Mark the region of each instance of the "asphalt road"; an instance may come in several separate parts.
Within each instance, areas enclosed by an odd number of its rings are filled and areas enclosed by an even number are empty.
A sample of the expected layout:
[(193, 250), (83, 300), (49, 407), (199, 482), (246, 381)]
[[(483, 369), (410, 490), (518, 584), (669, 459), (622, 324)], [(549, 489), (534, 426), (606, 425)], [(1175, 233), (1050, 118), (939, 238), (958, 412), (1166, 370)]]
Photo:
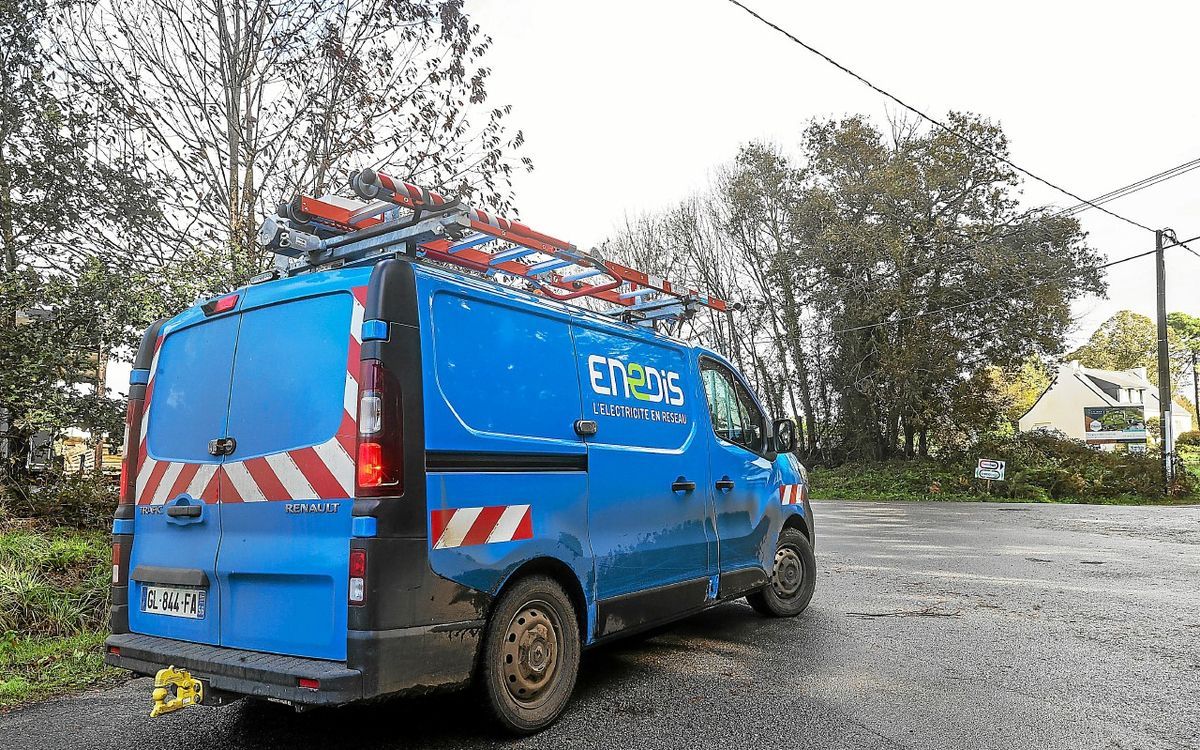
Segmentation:
[(236, 704), (223, 708), (198, 707), (150, 721), (148, 679), (0, 715), (0, 748), (108, 747), (165, 750), (172, 748), (448, 748), (511, 747), (697, 748), (706, 747), (880, 748), (1200, 748), (1200, 507), (1175, 508), (970, 504), (888, 504), (816, 502), (820, 578), (812, 606), (800, 619), (764, 620), (742, 603), (724, 605), (652, 636), (587, 652), (574, 701), (563, 718), (543, 735), (515, 742), (497, 737), (471, 693), (300, 714), (278, 706)]

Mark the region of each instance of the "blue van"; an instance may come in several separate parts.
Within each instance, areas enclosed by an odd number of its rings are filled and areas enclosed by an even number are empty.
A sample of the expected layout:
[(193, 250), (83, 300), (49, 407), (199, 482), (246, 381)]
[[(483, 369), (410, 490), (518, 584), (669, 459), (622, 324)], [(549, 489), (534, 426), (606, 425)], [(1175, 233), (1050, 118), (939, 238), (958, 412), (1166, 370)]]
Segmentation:
[(132, 370), (122, 497), (113, 526), (113, 601), (106, 662), (146, 675), (172, 664), (202, 680), (209, 703), (245, 695), (305, 707), (478, 684), (500, 724), (516, 732), (536, 732), (560, 715), (573, 689), (582, 649), (744, 596), (763, 615), (794, 616), (806, 608), (815, 586), (814, 530), (804, 469), (791, 453), (795, 425), (770, 421), (746, 380), (721, 355), (613, 317), (401, 255), (288, 274), (192, 307), (146, 331)]

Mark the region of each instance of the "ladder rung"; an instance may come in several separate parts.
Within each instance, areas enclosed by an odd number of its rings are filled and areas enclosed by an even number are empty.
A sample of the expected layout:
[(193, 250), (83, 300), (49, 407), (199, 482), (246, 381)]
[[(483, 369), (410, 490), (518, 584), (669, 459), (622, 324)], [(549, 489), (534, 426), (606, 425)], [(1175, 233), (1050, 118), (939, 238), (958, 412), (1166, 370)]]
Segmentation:
[(480, 234), (469, 239), (453, 245), (448, 248), (448, 252), (455, 253), (465, 249), (479, 246), (496, 240), (496, 238), (485, 234)]
[(496, 265), (500, 263), (521, 258), (536, 252), (535, 250), (523, 247), (517, 247), (492, 254), (489, 259), (489, 265)]
[(574, 265), (570, 261), (554, 259), (531, 266), (525, 276), (539, 276), (567, 266)]
[(639, 289), (620, 293), (619, 296), (622, 299), (636, 299), (649, 294), (657, 292), (655, 289), (643, 287)]
[(603, 271), (596, 269), (589, 269), (565, 276), (561, 279), (565, 282), (572, 282), (594, 277), (600, 275), (604, 275)]

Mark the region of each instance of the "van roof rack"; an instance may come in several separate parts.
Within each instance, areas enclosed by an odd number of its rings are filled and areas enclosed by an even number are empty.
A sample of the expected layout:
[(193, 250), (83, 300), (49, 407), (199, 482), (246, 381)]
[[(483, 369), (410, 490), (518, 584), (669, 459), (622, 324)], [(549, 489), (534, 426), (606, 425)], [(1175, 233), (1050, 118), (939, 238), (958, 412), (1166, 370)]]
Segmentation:
[(279, 206), (276, 215), (267, 217), (259, 231), (259, 243), (280, 257), (279, 272), (288, 276), (328, 266), (337, 267), (352, 262), (405, 255), (460, 267), (489, 277), (499, 274), (528, 281), (541, 295), (564, 302), (590, 297), (616, 306), (608, 313), (627, 322), (653, 326), (656, 321), (679, 322), (704, 306), (724, 312), (727, 303), (719, 299), (622, 265), (516, 222), (483, 211), (428, 190), (368, 169), (350, 173), (349, 188), (361, 201), (329, 195), (320, 198), (303, 195)]

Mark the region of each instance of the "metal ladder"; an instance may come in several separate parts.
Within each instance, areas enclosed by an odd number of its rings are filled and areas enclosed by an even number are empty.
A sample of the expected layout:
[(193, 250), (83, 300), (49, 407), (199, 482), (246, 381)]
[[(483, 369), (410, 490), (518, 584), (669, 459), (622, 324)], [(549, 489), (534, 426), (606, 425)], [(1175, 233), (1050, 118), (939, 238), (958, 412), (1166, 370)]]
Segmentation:
[(365, 260), (405, 255), (459, 267), (488, 276), (502, 274), (527, 281), (537, 293), (562, 302), (591, 297), (616, 306), (608, 313), (626, 322), (652, 326), (658, 321), (679, 322), (703, 307), (726, 311), (726, 302), (614, 262), (516, 222), (470, 207), (462, 202), (368, 169), (351, 173), (348, 186), (361, 201), (331, 196), (317, 198), (303, 195), (278, 207), (277, 214), (266, 219), (258, 232), (259, 243), (279, 257), (276, 274), (288, 275)]

